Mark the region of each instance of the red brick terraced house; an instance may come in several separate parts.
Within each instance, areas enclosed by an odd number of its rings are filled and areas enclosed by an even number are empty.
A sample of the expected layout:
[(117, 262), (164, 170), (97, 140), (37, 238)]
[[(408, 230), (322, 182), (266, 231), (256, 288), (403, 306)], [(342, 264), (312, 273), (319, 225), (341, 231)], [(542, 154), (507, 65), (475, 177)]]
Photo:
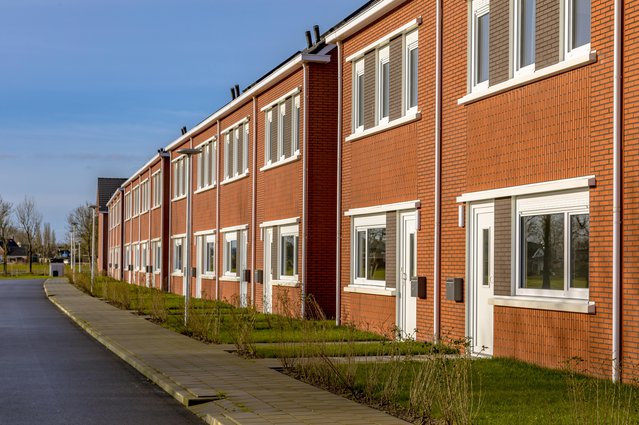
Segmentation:
[(105, 275), (108, 269), (109, 257), (109, 239), (110, 221), (108, 203), (109, 200), (118, 189), (122, 183), (126, 182), (126, 178), (98, 178), (97, 185), (96, 205), (97, 207), (97, 253), (96, 260), (97, 272)]

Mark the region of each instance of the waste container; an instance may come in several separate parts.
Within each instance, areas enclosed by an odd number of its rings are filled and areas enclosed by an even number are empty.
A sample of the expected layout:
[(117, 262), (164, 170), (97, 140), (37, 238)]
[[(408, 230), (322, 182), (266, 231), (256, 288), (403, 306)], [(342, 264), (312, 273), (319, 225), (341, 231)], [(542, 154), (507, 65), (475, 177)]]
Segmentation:
[(64, 267), (65, 269), (64, 260), (61, 258), (55, 258), (50, 260), (49, 275), (52, 277), (60, 277), (64, 276)]

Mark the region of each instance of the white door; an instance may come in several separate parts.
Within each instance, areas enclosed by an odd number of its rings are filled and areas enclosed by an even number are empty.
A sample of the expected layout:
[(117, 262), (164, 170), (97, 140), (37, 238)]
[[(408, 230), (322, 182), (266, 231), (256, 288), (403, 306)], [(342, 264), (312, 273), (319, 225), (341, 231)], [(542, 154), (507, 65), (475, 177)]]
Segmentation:
[(238, 232), (239, 242), (238, 240), (239, 250), (239, 264), (238, 271), (240, 278), (240, 307), (247, 307), (248, 303), (248, 282), (244, 280), (244, 272), (247, 268), (247, 230), (242, 231)]
[(471, 206), (470, 269), (471, 309), (471, 333), (473, 353), (493, 355), (493, 305), (489, 305), (489, 299), (493, 296), (494, 262), (493, 254), (494, 250), (494, 210), (493, 203), (485, 203)]
[(398, 255), (399, 263), (399, 278), (397, 294), (398, 327), (401, 339), (416, 339), (417, 335), (416, 309), (417, 303), (417, 294), (411, 291), (411, 278), (416, 276), (417, 260), (416, 221), (415, 212), (400, 214), (400, 231)]
[(271, 258), (271, 254), (273, 235), (273, 228), (267, 228), (264, 232), (264, 259), (263, 282), (263, 313), (272, 313), (272, 281)]

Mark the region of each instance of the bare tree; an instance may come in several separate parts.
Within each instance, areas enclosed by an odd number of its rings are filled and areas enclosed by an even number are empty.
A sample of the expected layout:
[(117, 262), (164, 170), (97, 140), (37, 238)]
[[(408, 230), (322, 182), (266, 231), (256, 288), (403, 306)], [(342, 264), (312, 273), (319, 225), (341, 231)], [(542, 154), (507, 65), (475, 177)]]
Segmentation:
[(8, 240), (9, 234), (12, 228), (11, 217), (12, 203), (3, 200), (0, 196), (0, 241), (2, 242), (3, 254), (3, 271), (5, 275), (7, 274)]
[(16, 206), (15, 215), (19, 226), (24, 233), (28, 244), (29, 266), (29, 274), (33, 273), (32, 269), (33, 249), (36, 235), (42, 221), (42, 214), (37, 210), (35, 202), (32, 198), (26, 197), (21, 203)]
[(46, 222), (43, 225), (42, 237), (43, 249), (43, 254), (48, 260), (54, 257), (56, 253), (56, 247), (55, 232), (51, 227), (50, 223)]
[[(70, 230), (75, 227), (75, 241), (80, 243), (80, 247), (81, 251), (87, 253), (90, 251), (91, 243), (91, 234), (92, 230), (91, 223), (93, 216), (89, 203), (87, 203), (78, 207), (68, 214), (67, 220)], [(80, 256), (78, 260), (82, 260)]]

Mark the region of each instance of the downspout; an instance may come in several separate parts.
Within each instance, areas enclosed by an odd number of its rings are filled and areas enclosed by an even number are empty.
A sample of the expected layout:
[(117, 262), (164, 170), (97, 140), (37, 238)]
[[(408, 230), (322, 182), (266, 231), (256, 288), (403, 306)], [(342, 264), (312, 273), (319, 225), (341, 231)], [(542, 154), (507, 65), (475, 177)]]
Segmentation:
[(303, 171), (302, 194), (302, 231), (303, 233), (301, 255), (302, 269), (301, 296), (301, 317), (305, 318), (306, 288), (306, 251), (307, 229), (307, 156), (308, 134), (308, 107), (309, 103), (308, 88), (308, 65), (303, 62), (303, 90), (304, 94), (303, 117), (304, 128), (303, 135)]
[[(252, 136), (253, 134), (252, 147), (252, 160), (253, 164), (252, 179), (252, 205), (251, 232), (252, 236), (251, 249), (251, 274), (254, 275), (257, 237), (256, 219), (256, 174), (257, 170), (256, 163), (257, 153), (256, 155), (257, 143), (257, 100), (255, 96), (253, 96), (253, 117), (252, 121), (253, 127)], [(254, 276), (251, 276), (251, 294), (252, 304), (255, 308), (256, 303), (255, 296), (255, 281)]]
[[(169, 234), (166, 241), (165, 248), (167, 254), (166, 257), (167, 261), (163, 268), (166, 272), (167, 284), (166, 283), (167, 292), (171, 292), (171, 272), (172, 238), (173, 233), (172, 224), (172, 196), (173, 182), (171, 174), (173, 169), (171, 152), (168, 152), (168, 166), (169, 170), (168, 177), (168, 189), (168, 194), (167, 198), (169, 211), (168, 212), (168, 232)], [(164, 193), (163, 198), (164, 200)]]
[(434, 278), (433, 282), (434, 290), (434, 301), (433, 311), (434, 321), (433, 326), (434, 336), (434, 341), (438, 342), (440, 338), (440, 277), (441, 243), (440, 239), (441, 229), (441, 138), (442, 80), (442, 0), (437, 0), (436, 7), (436, 33), (435, 104), (435, 158), (434, 219)]
[(336, 241), (336, 325), (341, 326), (341, 224), (342, 214), (341, 210), (342, 206), (342, 187), (342, 119), (343, 121), (342, 112), (342, 77), (343, 72), (342, 57), (342, 42), (338, 40), (337, 45), (338, 66), (337, 117), (337, 202)]
[(219, 301), (219, 255), (217, 255), (220, 251), (220, 228), (219, 224), (220, 218), (220, 191), (221, 187), (220, 182), (220, 155), (222, 143), (220, 129), (220, 120), (216, 120), (217, 131), (216, 154), (216, 234), (215, 239), (216, 237), (216, 271), (215, 275), (216, 291), (215, 299)]
[[(165, 238), (165, 226), (164, 222), (165, 204), (165, 196), (166, 190), (164, 182), (167, 177), (165, 168), (166, 168), (167, 157), (171, 157), (169, 153), (162, 150), (160, 153), (161, 163), (161, 172), (160, 179), (161, 189), (160, 200), (161, 204), (160, 217), (161, 229), (160, 242), (161, 246), (160, 253), (161, 257), (160, 278), (160, 289), (164, 291), (168, 292), (168, 281), (165, 289), (164, 283), (166, 276), (165, 270), (168, 270), (167, 265), (169, 257), (167, 253), (166, 257), (164, 253), (170, 244)], [(170, 200), (169, 202), (169, 218), (168, 223), (170, 223)], [(170, 199), (170, 186), (169, 189), (169, 198)], [(169, 178), (170, 183), (170, 175)]]
[(121, 207), (120, 212), (121, 210), (120, 219), (121, 217), (120, 224), (120, 251), (119, 255), (120, 259), (120, 281), (124, 281), (124, 235), (125, 233), (124, 228), (125, 224), (124, 215), (125, 205), (124, 190), (123, 186), (117, 189), (120, 191)]
[(614, 65), (613, 69), (614, 77), (613, 102), (613, 241), (612, 254), (613, 258), (612, 271), (613, 284), (612, 315), (612, 381), (617, 382), (621, 379), (620, 372), (622, 351), (621, 342), (622, 337), (621, 326), (622, 307), (621, 303), (622, 243), (622, 185), (623, 125), (622, 120), (623, 108), (623, 74), (623, 0), (615, 0), (614, 5)]
[[(141, 253), (141, 220), (142, 216), (141, 212), (142, 206), (141, 189), (141, 185), (142, 173), (138, 178), (138, 200), (139, 198), (138, 205), (138, 243), (138, 249)], [(139, 269), (135, 273), (135, 282), (139, 287), (140, 283), (139, 281), (140, 275)], [(141, 264), (141, 257), (140, 262)], [(137, 265), (140, 266), (140, 264)]]
[(152, 217), (152, 191), (151, 187), (152, 181), (152, 166), (150, 166), (147, 175), (148, 175), (146, 196), (148, 200), (147, 208), (148, 220), (148, 232), (146, 246), (147, 256), (146, 260), (145, 275), (145, 285), (148, 286), (150, 282), (152, 287), (155, 287), (153, 280), (154, 280), (154, 276), (152, 272), (149, 275), (148, 271), (151, 264), (151, 233), (152, 225), (151, 227)]

